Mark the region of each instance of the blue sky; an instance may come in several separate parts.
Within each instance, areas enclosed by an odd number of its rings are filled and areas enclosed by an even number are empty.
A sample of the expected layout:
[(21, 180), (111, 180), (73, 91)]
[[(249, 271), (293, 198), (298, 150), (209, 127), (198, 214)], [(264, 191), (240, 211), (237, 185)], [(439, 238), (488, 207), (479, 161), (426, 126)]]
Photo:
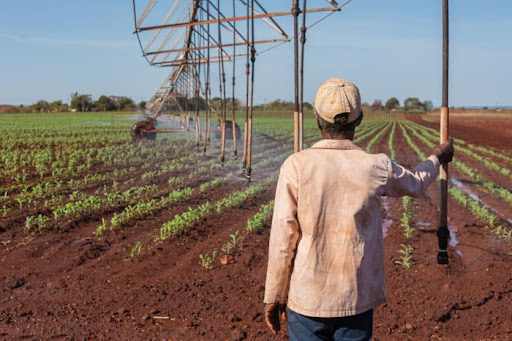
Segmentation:
[[(166, 76), (168, 69), (149, 67), (143, 58), (134, 34), (131, 1), (125, 0), (66, 0), (19, 0), (15, 1), (2, 1), (0, 28), (0, 104), (31, 104), (39, 99), (68, 101), (72, 92), (90, 93), (97, 98), (100, 94), (130, 96), (137, 101), (150, 98)], [(308, 32), (305, 79), (305, 100), (311, 101), (318, 86), (327, 78), (334, 76), (345, 77), (358, 85), (364, 100), (370, 102), (377, 98), (385, 100), (394, 95), (401, 100), (410, 96), (431, 100), (438, 106), (441, 95), (441, 0), (353, 0), (341, 13), (337, 13)], [(512, 0), (481, 1), (473, 0), (451, 0), (450, 8), (451, 14), (450, 105), (460, 106), (495, 105), (512, 105)], [(259, 57), (257, 61), (255, 99), (259, 103), (277, 98), (292, 100), (293, 94), (292, 44), (286, 44)], [(272, 10), (289, 10), (292, 1), (261, 0)], [(281, 20), (287, 32), (291, 33), (290, 21), (286, 19)], [(324, 6), (325, 1), (309, 0), (310, 6), (319, 5)], [(245, 89), (240, 88), (237, 96), (243, 98)], [(241, 85), (242, 70), (237, 73)]]

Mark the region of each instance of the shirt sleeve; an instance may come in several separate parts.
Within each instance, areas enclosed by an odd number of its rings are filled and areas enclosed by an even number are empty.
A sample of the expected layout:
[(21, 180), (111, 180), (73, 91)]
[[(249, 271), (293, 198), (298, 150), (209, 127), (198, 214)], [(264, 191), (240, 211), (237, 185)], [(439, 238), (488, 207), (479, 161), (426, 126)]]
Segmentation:
[(289, 157), (285, 162), (281, 168), (276, 190), (275, 203), (270, 235), (268, 264), (266, 281), (264, 303), (285, 303), (297, 244), (300, 234), (300, 229), (297, 217), (298, 185), (298, 174)]
[(392, 197), (398, 197), (408, 195), (413, 197), (417, 197), (423, 194), (431, 183), (435, 180), (439, 172), (439, 162), (436, 156), (433, 155), (412, 170), (409, 170), (402, 166), (392, 161), (388, 158), (388, 178), (383, 190), (383, 194)]

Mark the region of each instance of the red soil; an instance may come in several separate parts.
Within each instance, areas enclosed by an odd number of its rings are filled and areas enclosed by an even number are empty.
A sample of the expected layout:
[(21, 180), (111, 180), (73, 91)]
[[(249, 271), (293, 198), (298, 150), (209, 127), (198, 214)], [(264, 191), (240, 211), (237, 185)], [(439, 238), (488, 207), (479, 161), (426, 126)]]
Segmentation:
[[(217, 261), (212, 270), (204, 270), (199, 264), (199, 255), (219, 250), (234, 231), (245, 231), (247, 220), (257, 211), (259, 206), (273, 198), (274, 192), (272, 186), (238, 208), (210, 217), (185, 234), (162, 243), (153, 242), (159, 226), (175, 214), (205, 201), (207, 197), (195, 197), (189, 201), (163, 211), (156, 217), (134, 223), (137, 227), (109, 232), (101, 237), (94, 237), (93, 233), (99, 221), (83, 221), (67, 231), (53, 231), (29, 238), (22, 234), (22, 225), (0, 231), (0, 240), (6, 244), (0, 246), (0, 337), (9, 340), (272, 340), (286, 339), (285, 332), (273, 338), (263, 320), (263, 297), (268, 245), (268, 229), (261, 234), (246, 234), (242, 248), (236, 251), (232, 262), (224, 266)], [(458, 245), (450, 247), (450, 264), (446, 267), (436, 265), (437, 189), (435, 183), (425, 196), (414, 200), (418, 232), (408, 241), (403, 237), (399, 221), (402, 214), (401, 200), (388, 198), (393, 225), (384, 241), (388, 301), (375, 310), (375, 340), (484, 340), (512, 340), (512, 324), (510, 318), (512, 302), (511, 254), (510, 243), (492, 234), (454, 201), (450, 199), (450, 224), (457, 229)], [(398, 162), (411, 166), (420, 162), (397, 128), (395, 140)], [(393, 263), (403, 242), (414, 246), (414, 265), (410, 270)], [(247, 185), (244, 181), (235, 181), (228, 186), (212, 189), (207, 198), (214, 200)], [(475, 143), (476, 133), (471, 134), (471, 128), (460, 126), (461, 138)], [(132, 260), (129, 250), (139, 241), (143, 244), (143, 252)], [(387, 152), (387, 134), (374, 148), (374, 152)], [(504, 148), (507, 142), (502, 139), (496, 148)]]

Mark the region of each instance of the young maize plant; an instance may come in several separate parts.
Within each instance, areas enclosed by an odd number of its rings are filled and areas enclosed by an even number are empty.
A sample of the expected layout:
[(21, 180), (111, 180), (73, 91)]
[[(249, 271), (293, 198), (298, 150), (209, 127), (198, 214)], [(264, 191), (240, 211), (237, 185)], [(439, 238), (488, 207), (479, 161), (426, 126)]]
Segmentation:
[(396, 129), (396, 121), (393, 121), (392, 129), (391, 130), (388, 141), (388, 147), (390, 154), (390, 156), (389, 154), (391, 160), (395, 160), (395, 156), (396, 156), (394, 147), (393, 145), (394, 141), (394, 137)]
[(382, 137), (389, 129), (392, 125), (391, 121), (389, 121), (384, 127), (384, 128), (379, 131), (368, 143), (365, 149), (366, 149), (366, 152), (371, 153), (372, 149), (373, 146), (378, 142), (379, 142)]
[(401, 220), (401, 225), (404, 230), (403, 233), (405, 237), (406, 238), (410, 238), (412, 236), (416, 229), (410, 225), (413, 220), (415, 215), (414, 216), (413, 205), (413, 199), (407, 196), (402, 198), (402, 204), (404, 211)]
[(99, 236), (106, 232), (107, 228), (107, 224), (105, 219), (103, 217), (102, 220), (102, 224), (97, 227), (94, 233), (97, 236)]
[(214, 250), (211, 256), (207, 254), (201, 254), (199, 255), (200, 261), (201, 266), (206, 270), (212, 268), (216, 258), (218, 256), (219, 252), (216, 250)]
[(41, 214), (37, 215), (39, 216), (30, 216), (26, 218), (25, 225), (27, 231), (32, 232), (42, 232), (47, 228), (47, 224), (49, 221), (51, 219)]
[(261, 205), (258, 212), (252, 217), (247, 221), (247, 225), (246, 230), (250, 232), (260, 233), (265, 228), (265, 224), (268, 219), (272, 216), (274, 207), (274, 201), (272, 200), (267, 204)]
[(395, 260), (394, 263), (397, 264), (401, 265), (406, 268), (409, 269), (412, 267), (413, 247), (410, 245), (401, 244), (402, 248), (402, 249), (398, 251), (401, 253), (401, 257), (399, 260)]
[(142, 249), (142, 245), (140, 241), (139, 241), (131, 248), (130, 252), (130, 256), (132, 259), (139, 255), (140, 255)]

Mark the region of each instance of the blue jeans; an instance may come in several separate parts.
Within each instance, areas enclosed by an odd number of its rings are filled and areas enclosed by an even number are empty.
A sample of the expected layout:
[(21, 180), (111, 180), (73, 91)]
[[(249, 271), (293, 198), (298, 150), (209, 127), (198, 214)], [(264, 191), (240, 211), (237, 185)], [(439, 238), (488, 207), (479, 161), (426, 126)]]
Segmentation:
[(352, 316), (329, 318), (308, 317), (297, 313), (287, 308), (288, 329), (289, 339), (291, 341), (366, 341), (371, 340), (373, 325), (373, 309), (357, 315)]

